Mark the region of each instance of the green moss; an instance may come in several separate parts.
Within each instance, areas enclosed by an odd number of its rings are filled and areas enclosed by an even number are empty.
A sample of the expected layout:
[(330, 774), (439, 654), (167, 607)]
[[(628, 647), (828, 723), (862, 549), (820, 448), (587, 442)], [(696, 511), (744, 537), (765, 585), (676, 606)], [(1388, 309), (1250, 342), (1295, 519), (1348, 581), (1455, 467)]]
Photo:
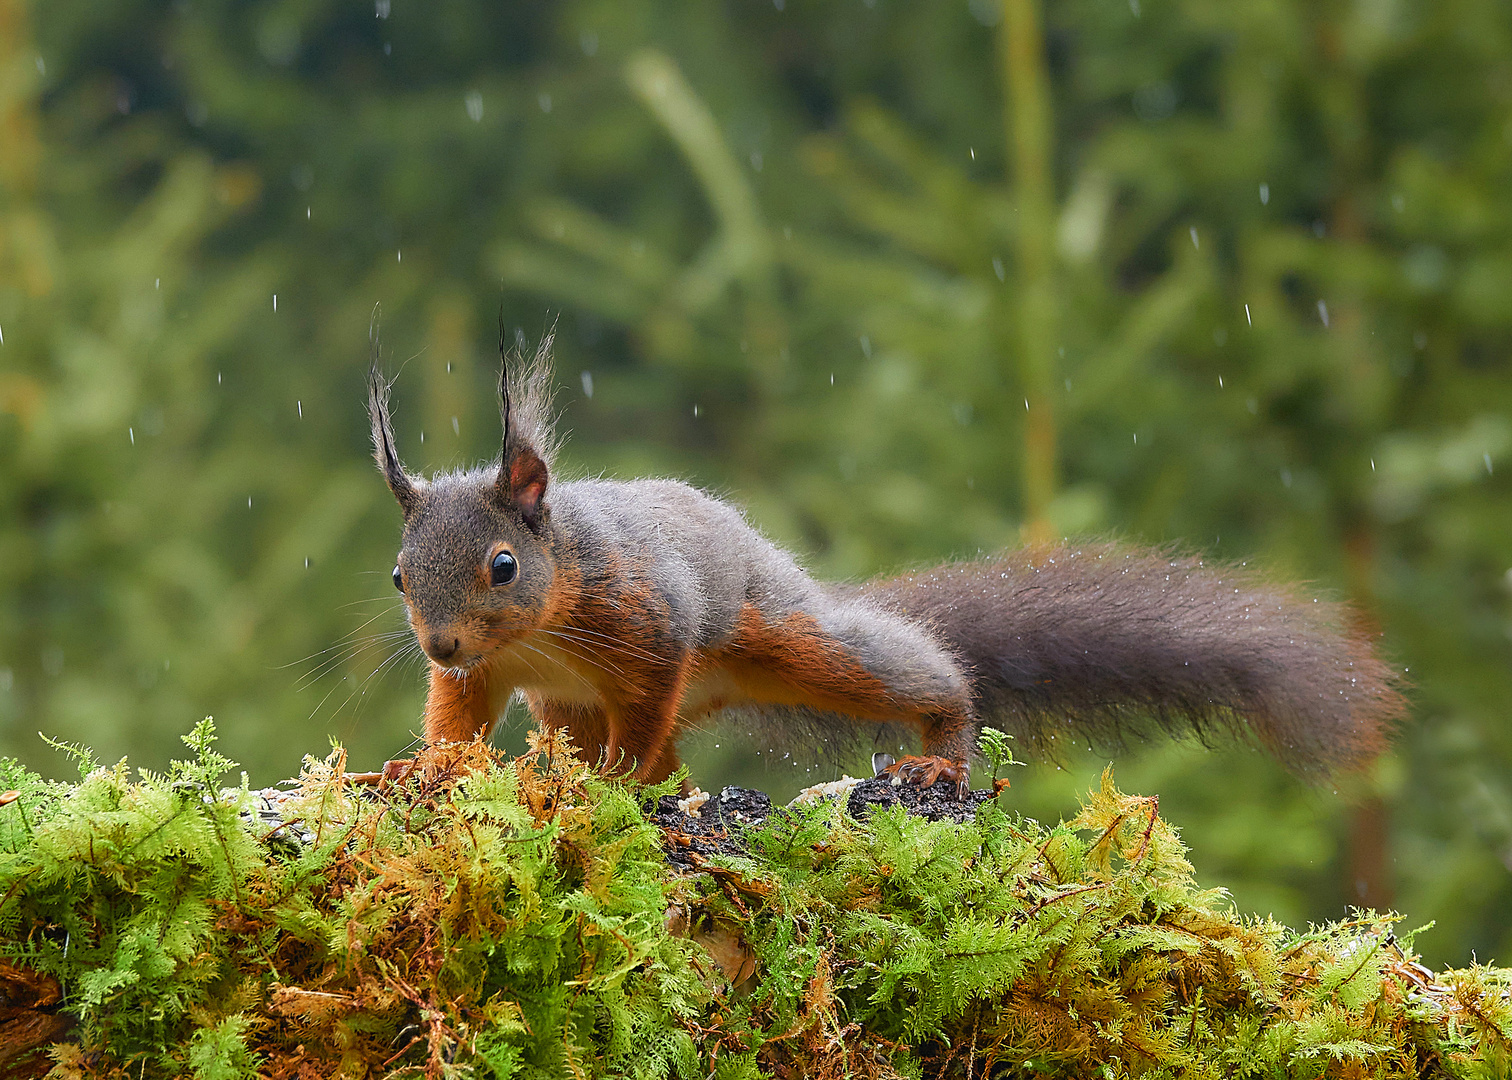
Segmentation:
[(691, 877), (667, 870), (661, 832), (639, 810), (648, 793), (604, 782), (549, 739), (515, 762), (473, 745), (430, 752), (415, 780), (380, 798), (345, 781), (341, 755), (310, 765), (275, 834), (254, 812), (252, 792), (224, 793), (209, 723), (186, 738), (195, 755), (162, 776), (99, 768), (82, 753), (80, 783), (48, 785), (5, 762), (0, 780), (21, 793), (0, 812), (0, 950), (36, 999), (32, 1019), (63, 1015), (73, 1026), (15, 1067), (19, 1075), (168, 1077), (461, 1076), (491, 1077), (622, 1076), (666, 1077), (1027, 1075), (1338, 1076), (1500, 1075), (1512, 1027), (1508, 972), (1487, 968), (1434, 975), (1415, 965), (1408, 940), (1393, 939), (1390, 918), (1367, 914), (1303, 935), (1271, 922), (1237, 916), (1220, 890), (1198, 890), (1175, 831), (1158, 816), (1155, 799), (1121, 795), (1107, 776), (1076, 819), (1049, 829), (987, 803), (967, 825), (927, 822), (890, 809), (857, 823), (831, 803), (777, 815), (751, 834), (749, 856), (712, 861)]

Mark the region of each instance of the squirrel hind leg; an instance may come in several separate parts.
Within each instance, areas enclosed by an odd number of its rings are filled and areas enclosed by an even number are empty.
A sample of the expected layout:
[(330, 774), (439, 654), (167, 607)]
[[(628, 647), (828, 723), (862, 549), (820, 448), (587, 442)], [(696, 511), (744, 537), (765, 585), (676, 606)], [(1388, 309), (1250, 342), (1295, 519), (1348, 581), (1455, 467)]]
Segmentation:
[(921, 730), (924, 757), (932, 763), (923, 771), (911, 767), (901, 773), (908, 783), (934, 782), (944, 774), (963, 791), (969, 778), (968, 762), (975, 725), (967, 682), (958, 664), (921, 628), (903, 618), (864, 604), (837, 599), (817, 617), (804, 611), (769, 620), (751, 603), (745, 606), (735, 640), (717, 658), (753, 704), (794, 707), (821, 716), (837, 715), (879, 722), (904, 722)]
[(942, 780), (953, 783), (956, 800), (964, 800), (969, 792), (970, 762), (933, 755), (919, 756), (909, 756), (883, 769), (881, 775), (891, 775), (893, 785), (906, 784), (921, 788), (927, 788)]
[(916, 756), (909, 756), (884, 768), (883, 773), (892, 776), (894, 784), (907, 784), (926, 789), (943, 779), (954, 784), (956, 799), (965, 799), (969, 791), (970, 771), (969, 759), (975, 723), (968, 712), (947, 711), (927, 717), (922, 725), (923, 754)]

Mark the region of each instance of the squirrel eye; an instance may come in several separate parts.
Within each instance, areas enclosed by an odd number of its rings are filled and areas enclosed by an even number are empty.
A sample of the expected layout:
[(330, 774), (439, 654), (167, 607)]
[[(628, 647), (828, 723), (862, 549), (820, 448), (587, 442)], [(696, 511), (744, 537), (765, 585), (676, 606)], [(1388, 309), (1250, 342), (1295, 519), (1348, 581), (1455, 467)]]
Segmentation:
[(491, 563), (491, 583), (496, 586), (508, 584), (517, 578), (518, 566), (517, 561), (513, 555), (506, 551), (502, 551), (495, 555)]
[(393, 571), (393, 581), (396, 588), (402, 593), (404, 590), (402, 575), (400, 568), (397, 564)]

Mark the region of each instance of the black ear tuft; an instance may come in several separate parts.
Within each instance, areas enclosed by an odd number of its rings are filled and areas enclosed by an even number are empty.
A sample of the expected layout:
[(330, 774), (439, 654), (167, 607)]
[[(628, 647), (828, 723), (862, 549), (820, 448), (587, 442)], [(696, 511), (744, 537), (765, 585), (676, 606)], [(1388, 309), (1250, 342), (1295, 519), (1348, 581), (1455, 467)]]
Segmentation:
[(378, 361), (378, 340), (375, 322), (372, 334), (373, 354), (368, 376), (368, 401), (375, 459), (391, 491), (398, 502), (405, 517), (409, 517), (421, 497), (417, 482), (407, 474), (397, 455), (389, 412), (389, 397), (390, 385), (381, 372)]

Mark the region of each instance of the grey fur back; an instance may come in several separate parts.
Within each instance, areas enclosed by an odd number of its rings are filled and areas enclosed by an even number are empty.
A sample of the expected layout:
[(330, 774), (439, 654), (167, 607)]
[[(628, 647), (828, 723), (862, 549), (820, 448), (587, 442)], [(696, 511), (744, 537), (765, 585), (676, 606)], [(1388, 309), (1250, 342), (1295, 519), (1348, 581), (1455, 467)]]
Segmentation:
[(688, 648), (712, 648), (730, 638), (744, 604), (753, 603), (770, 618), (808, 607), (820, 591), (789, 554), (769, 542), (747, 523), (738, 510), (686, 484), (674, 480), (646, 479), (630, 481), (584, 480), (560, 483), (549, 498), (554, 526), (588, 567), (614, 563), (648, 582), (668, 608), (677, 642)]

